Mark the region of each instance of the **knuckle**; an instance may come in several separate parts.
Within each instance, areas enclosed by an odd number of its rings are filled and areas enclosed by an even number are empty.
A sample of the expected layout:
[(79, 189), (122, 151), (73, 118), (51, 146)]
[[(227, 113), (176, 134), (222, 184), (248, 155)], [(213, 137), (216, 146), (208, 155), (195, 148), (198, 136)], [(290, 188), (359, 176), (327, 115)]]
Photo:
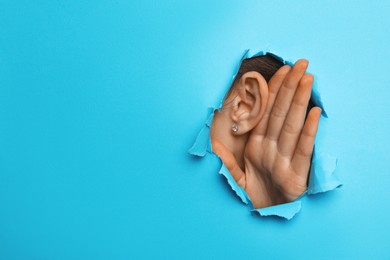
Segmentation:
[(287, 78), (285, 83), (284, 86), (284, 87), (290, 91), (294, 90), (295, 89), (297, 85), (297, 81), (295, 79), (291, 78)]
[(288, 134), (295, 134), (297, 131), (295, 126), (290, 122), (286, 120), (285, 125), (284, 123), (283, 131)]
[(305, 130), (304, 128), (303, 134), (306, 138), (310, 140), (315, 138), (316, 134), (315, 132), (310, 129), (309, 130), (307, 126)]
[(304, 95), (298, 96), (296, 95), (294, 98), (294, 100), (292, 106), (295, 106), (300, 109), (304, 107), (306, 108), (308, 104), (309, 100), (310, 97), (308, 97)]
[(272, 114), (273, 116), (278, 118), (285, 117), (286, 113), (282, 108), (280, 105), (275, 104), (273, 109), (272, 110)]
[(301, 83), (306, 85), (307, 84), (313, 85), (312, 84), (314, 80), (314, 76), (312, 74), (308, 73), (304, 75), (303, 76), (301, 80)]
[(301, 146), (303, 145), (299, 145), (296, 149), (296, 153), (304, 157), (310, 157), (311, 155), (311, 149), (306, 149), (308, 148)]

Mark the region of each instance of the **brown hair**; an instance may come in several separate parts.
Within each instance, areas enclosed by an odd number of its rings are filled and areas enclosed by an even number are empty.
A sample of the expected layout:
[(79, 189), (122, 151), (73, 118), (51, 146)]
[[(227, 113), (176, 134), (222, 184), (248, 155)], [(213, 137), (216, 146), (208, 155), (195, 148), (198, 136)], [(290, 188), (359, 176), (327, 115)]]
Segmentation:
[(237, 80), (241, 78), (244, 73), (251, 71), (256, 71), (260, 73), (265, 79), (268, 83), (271, 78), (276, 72), (276, 71), (284, 65), (283, 61), (277, 58), (277, 56), (269, 53), (267, 53), (267, 54), (263, 56), (259, 56), (251, 58), (245, 59), (242, 62), (236, 77)]
[[(232, 93), (235, 88), (236, 84), (244, 74), (250, 71), (255, 71), (260, 73), (268, 83), (272, 77), (280, 68), (286, 64), (283, 60), (276, 55), (271, 53), (267, 53), (266, 55), (253, 57), (252, 58), (244, 59), (241, 64), (236, 76), (228, 92), (225, 97), (225, 100)], [(311, 99), (310, 99), (307, 112), (314, 106)]]

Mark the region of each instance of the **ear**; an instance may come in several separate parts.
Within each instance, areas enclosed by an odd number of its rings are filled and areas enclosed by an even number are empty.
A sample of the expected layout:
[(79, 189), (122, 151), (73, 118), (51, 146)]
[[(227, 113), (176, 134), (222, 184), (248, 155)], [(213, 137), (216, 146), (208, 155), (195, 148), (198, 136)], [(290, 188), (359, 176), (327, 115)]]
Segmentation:
[(231, 120), (238, 126), (238, 131), (234, 132), (235, 135), (239, 135), (244, 134), (252, 130), (260, 121), (265, 112), (268, 100), (269, 92), (268, 85), (266, 81), (263, 76), (259, 72), (251, 71), (244, 74), (237, 83), (238, 95), (234, 98), (230, 113)]

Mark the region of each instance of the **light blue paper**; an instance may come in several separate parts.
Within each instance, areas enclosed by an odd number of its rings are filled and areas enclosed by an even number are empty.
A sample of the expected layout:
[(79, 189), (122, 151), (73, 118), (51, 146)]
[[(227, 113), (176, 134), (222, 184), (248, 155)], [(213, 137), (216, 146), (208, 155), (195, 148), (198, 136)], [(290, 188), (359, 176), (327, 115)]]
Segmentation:
[[(289, 220), (295, 216), (301, 209), (301, 203), (300, 198), (304, 196), (329, 191), (342, 186), (342, 184), (334, 174), (337, 164), (337, 159), (325, 153), (317, 153), (315, 148), (312, 161), (307, 192), (292, 202), (269, 207), (251, 210), (257, 212), (262, 216), (278, 216)], [(290, 60), (285, 60), (268, 51), (263, 51), (253, 52), (247, 49), (242, 56), (239, 63), (235, 66), (233, 76), (217, 106), (209, 108), (206, 122), (200, 131), (193, 146), (189, 149), (189, 153), (196, 156), (203, 157), (208, 154), (213, 154), (211, 145), (210, 130), (215, 110), (220, 109), (223, 104), (225, 96), (232, 84), (244, 59), (270, 54), (284, 63), (293, 66), (294, 62)], [(219, 173), (223, 175), (232, 189), (242, 201), (243, 203), (248, 204), (253, 208), (251, 201), (245, 190), (236, 183), (231, 174), (223, 163), (221, 159), (218, 157), (221, 162), (221, 166)], [(321, 116), (328, 117), (323, 104), (319, 91), (316, 77), (315, 75), (312, 89), (311, 100), (314, 104), (322, 109)]]
[(242, 187), (238, 185), (231, 174), (228, 170), (226, 166), (222, 163), (222, 165), (219, 171), (219, 173), (225, 177), (227, 179), (228, 183), (235, 192), (236, 192), (237, 196), (241, 198), (242, 202), (245, 202), (243, 203), (248, 204), (250, 200), (250, 199), (245, 191)]
[(195, 156), (197, 156), (201, 157), (205, 156), (207, 152), (211, 153), (212, 152), (211, 145), (210, 133), (210, 129), (212, 122), (214, 113), (214, 109), (213, 108), (209, 108), (208, 116), (204, 126), (203, 126), (198, 135), (195, 142), (191, 148), (189, 149), (189, 153)]
[(301, 200), (297, 200), (292, 202), (273, 206), (267, 207), (266, 208), (254, 209), (253, 211), (257, 212), (262, 216), (276, 216), (284, 218), (288, 220), (289, 220), (295, 216), (295, 214), (299, 212), (301, 208)]
[(342, 186), (342, 184), (335, 175), (334, 172), (337, 166), (337, 159), (334, 157), (327, 154), (322, 154), (316, 155), (316, 151), (314, 151), (315, 155), (313, 159), (309, 177), (308, 194), (314, 194), (329, 191)]

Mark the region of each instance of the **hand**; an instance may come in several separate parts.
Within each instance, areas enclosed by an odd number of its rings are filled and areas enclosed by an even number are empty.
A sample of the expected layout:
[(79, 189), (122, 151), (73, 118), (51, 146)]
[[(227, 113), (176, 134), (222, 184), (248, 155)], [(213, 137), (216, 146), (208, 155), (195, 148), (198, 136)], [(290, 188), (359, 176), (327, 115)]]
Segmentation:
[(258, 125), (253, 129), (248, 139), (244, 155), (245, 171), (238, 182), (246, 191), (254, 206), (259, 208), (288, 202), (294, 200), (304, 193), (307, 188), (307, 182), (315, 138), (317, 132), (321, 111), (319, 107), (313, 107), (305, 118), (313, 82), (313, 75), (305, 73), (309, 62), (305, 60), (299, 60), (292, 68), (286, 65), (278, 70), (269, 82), (269, 98), (265, 113)]

